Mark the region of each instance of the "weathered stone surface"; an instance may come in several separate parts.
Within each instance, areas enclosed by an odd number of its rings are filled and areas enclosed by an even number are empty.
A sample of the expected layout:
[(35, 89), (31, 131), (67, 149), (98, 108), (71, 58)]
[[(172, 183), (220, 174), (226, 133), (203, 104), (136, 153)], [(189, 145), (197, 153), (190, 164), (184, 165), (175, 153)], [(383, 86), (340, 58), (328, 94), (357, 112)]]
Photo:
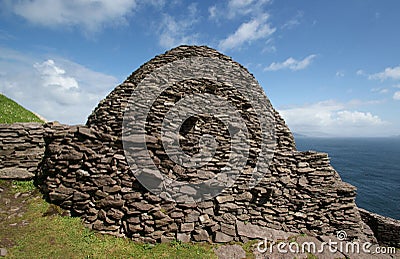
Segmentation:
[(372, 231), (378, 242), (382, 245), (390, 246), (400, 248), (400, 221), (396, 220), (386, 217), (373, 213), (359, 207), (358, 209), (361, 215), (362, 220), (369, 226)]
[(3, 168), (1, 169), (0, 170), (0, 179), (9, 179), (28, 180), (33, 179), (34, 175), (34, 173), (30, 172), (26, 169), (22, 168)]
[(0, 255), (1, 257), (5, 257), (7, 254), (7, 249), (3, 248), (0, 248)]
[(217, 196), (216, 199), (218, 202), (219, 203), (224, 203), (234, 201), (234, 197), (232, 196)]
[(178, 240), (184, 242), (190, 242), (191, 238), (190, 234), (184, 233), (177, 233), (176, 238)]
[(200, 230), (195, 230), (192, 236), (193, 236), (194, 241), (200, 242), (201, 241), (207, 241), (209, 239), (209, 235), (207, 231), (203, 229), (198, 229)]
[(219, 259), (241, 259), (246, 258), (246, 253), (241, 246), (237, 245), (225, 245), (217, 248), (215, 251), (216, 254)]
[(210, 222), (210, 219), (208, 215), (206, 213), (205, 215), (201, 215), (199, 218), (199, 219), (202, 224), (206, 224)]
[(235, 199), (235, 200), (240, 201), (251, 201), (253, 197), (251, 193), (252, 192), (246, 192), (242, 193), (236, 196)]
[(217, 231), (215, 234), (215, 236), (214, 241), (218, 243), (226, 243), (232, 241), (233, 241), (233, 237), (221, 232)]
[(0, 179), (30, 180), (34, 178), (36, 169), (38, 168), (40, 162), (43, 157), (45, 148), (45, 143), (43, 138), (44, 130), (43, 124), (39, 123), (15, 123), (13, 124), (0, 124)]
[(99, 207), (103, 207), (118, 208), (123, 206), (124, 202), (124, 201), (120, 199), (116, 199), (111, 196), (107, 196), (107, 197), (99, 201), (98, 204)]
[(256, 225), (249, 223), (246, 224), (240, 221), (237, 221), (236, 226), (238, 235), (252, 239), (266, 239), (276, 241), (281, 239), (285, 240), (289, 238), (290, 236), (294, 236), (298, 234), (296, 233), (295, 233), (287, 231), (278, 230), (266, 227), (264, 227)]
[(182, 231), (180, 232), (191, 232), (194, 228), (194, 223), (183, 223), (181, 226), (180, 230)]

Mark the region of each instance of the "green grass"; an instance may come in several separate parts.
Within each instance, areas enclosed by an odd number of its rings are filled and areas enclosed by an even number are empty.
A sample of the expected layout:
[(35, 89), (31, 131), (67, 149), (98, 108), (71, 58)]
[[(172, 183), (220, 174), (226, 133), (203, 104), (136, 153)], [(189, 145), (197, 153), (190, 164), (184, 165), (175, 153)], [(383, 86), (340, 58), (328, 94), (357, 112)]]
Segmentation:
[(18, 181), (14, 180), (16, 181), (12, 181), (13, 189), (14, 192), (18, 193), (18, 192), (22, 193), (27, 192), (34, 191), (36, 188), (33, 182), (33, 180), (27, 181)]
[[(216, 258), (213, 245), (197, 243), (198, 244), (185, 243), (174, 241), (168, 244), (157, 244), (153, 245), (136, 243), (127, 238), (119, 238), (108, 235), (103, 235), (93, 231), (85, 227), (79, 218), (71, 217), (65, 217), (60, 215), (44, 216), (51, 206), (41, 198), (39, 193), (36, 189), (27, 200), (26, 210), (22, 217), (16, 217), (8, 219), (0, 224), (0, 238), (7, 238), (13, 240), (15, 245), (8, 249), (7, 257), (12, 258)], [(30, 182), (20, 182), (15, 181), (6, 184), (11, 187), (10, 193), (14, 193), (23, 190), (30, 190)], [(19, 226), (8, 227), (8, 226), (16, 223)], [(0, 184), (4, 186), (6, 183), (3, 180)], [(26, 222), (29, 224), (21, 224), (21, 222)]]
[(0, 95), (0, 123), (5, 123), (26, 122), (44, 122), (34, 114), (31, 112), (27, 110), (14, 101), (1, 94)]

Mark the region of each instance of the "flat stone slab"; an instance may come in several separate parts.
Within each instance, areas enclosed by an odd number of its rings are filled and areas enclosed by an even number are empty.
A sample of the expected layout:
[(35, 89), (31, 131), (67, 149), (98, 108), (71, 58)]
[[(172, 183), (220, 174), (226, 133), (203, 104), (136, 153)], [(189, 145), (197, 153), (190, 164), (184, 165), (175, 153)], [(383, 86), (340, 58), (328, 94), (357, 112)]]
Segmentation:
[(239, 236), (243, 236), (252, 239), (264, 239), (266, 238), (271, 241), (284, 240), (288, 239), (289, 237), (299, 235), (298, 233), (288, 232), (277, 230), (271, 228), (258, 226), (253, 224), (249, 223), (246, 224), (240, 221), (236, 221), (236, 225), (238, 234)]
[(0, 248), (0, 255), (1, 257), (5, 257), (7, 254), (7, 249), (3, 248)]
[(215, 252), (215, 253), (219, 259), (239, 259), (246, 258), (246, 253), (241, 246), (237, 245), (224, 245), (226, 246), (221, 246), (216, 249)]
[(34, 178), (35, 176), (35, 174), (24, 169), (18, 168), (4, 168), (0, 169), (0, 179), (24, 180), (30, 180)]

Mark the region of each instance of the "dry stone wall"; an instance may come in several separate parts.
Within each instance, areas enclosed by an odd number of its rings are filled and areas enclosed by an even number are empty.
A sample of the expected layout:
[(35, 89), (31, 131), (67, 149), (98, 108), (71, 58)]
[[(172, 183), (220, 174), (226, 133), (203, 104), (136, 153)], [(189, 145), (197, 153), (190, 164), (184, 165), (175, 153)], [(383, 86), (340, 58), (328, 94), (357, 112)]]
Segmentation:
[[(369, 227), (362, 222), (359, 211), (355, 204), (356, 188), (342, 181), (331, 165), (327, 154), (314, 152), (300, 152), (296, 150), (293, 136), (284, 121), (273, 107), (257, 83), (244, 86), (254, 92), (263, 94), (262, 113), (273, 122), (273, 152), (268, 161), (262, 159), (262, 137), (257, 109), (226, 80), (232, 80), (238, 72), (250, 80), (256, 80), (244, 67), (209, 47), (181, 46), (152, 59), (137, 70), (103, 100), (99, 104), (88, 119), (86, 125), (69, 126), (57, 123), (0, 125), (0, 172), (15, 172), (21, 169), (29, 173), (29, 178), (36, 169), (35, 181), (47, 200), (71, 212), (75, 216), (80, 216), (88, 227), (101, 232), (145, 242), (163, 242), (175, 239), (185, 241), (211, 241), (216, 242), (245, 241), (258, 238), (267, 238), (271, 235), (285, 237), (297, 233), (321, 235), (331, 235), (340, 230), (346, 231), (349, 238), (367, 238)], [(172, 62), (192, 58), (209, 58), (223, 61), (235, 71), (229, 78), (184, 80), (170, 84), (155, 100), (146, 118), (145, 136), (146, 152), (136, 152), (133, 144), (134, 159), (149, 156), (160, 172), (175, 180), (199, 183), (219, 174), (227, 163), (233, 136), (220, 117), (207, 114), (196, 114), (185, 119), (178, 132), (181, 147), (185, 154), (193, 157), (199, 153), (203, 135), (212, 135), (216, 141), (214, 157), (199, 171), (181, 165), (169, 157), (162, 142), (160, 130), (161, 124), (169, 109), (185, 96), (193, 93), (218, 95), (225, 98), (239, 113), (248, 128), (249, 154), (243, 170), (235, 182), (221, 193), (208, 199), (179, 202), (166, 199), (146, 189), (138, 179), (137, 170), (129, 164), (123, 132), (124, 115), (132, 101), (130, 97), (143, 80), (155, 71)], [(254, 188), (249, 188), (249, 181), (255, 171), (263, 176)], [(183, 186), (179, 192), (195, 198), (198, 189)], [(373, 231), (393, 231), (379, 226)], [(363, 216), (364, 220), (372, 227), (370, 217)], [(193, 67), (202, 65), (194, 62)], [(137, 115), (133, 109), (133, 117)]]
[[(129, 170), (120, 142), (116, 137), (82, 126), (71, 127), (66, 125), (47, 124), (45, 136), (47, 154), (44, 159), (42, 168), (38, 178), (42, 190), (52, 202), (71, 211), (73, 215), (81, 216), (88, 226), (96, 230), (119, 236), (125, 236), (145, 242), (158, 242), (177, 238), (184, 241), (212, 241), (216, 242), (245, 241), (255, 238), (263, 238), (262, 234), (268, 229), (282, 230), (297, 233), (305, 231), (323, 235), (334, 234), (338, 229), (347, 231), (350, 237), (359, 237), (362, 233), (361, 220), (354, 202), (355, 188), (341, 181), (337, 173), (330, 165), (326, 153), (288, 151), (276, 153), (270, 172), (258, 186), (250, 190), (239, 179), (233, 187), (211, 200), (193, 203), (178, 203), (166, 201), (146, 190)], [(257, 229), (248, 233), (247, 228)]]
[(43, 124), (39, 123), (16, 123), (14, 124), (0, 124), (0, 179), (33, 179), (40, 162), (44, 154), (44, 144), (43, 135), (44, 131)]
[(368, 211), (364, 209), (358, 208), (361, 215), (362, 219), (371, 229), (379, 243), (385, 245), (400, 248), (400, 223), (398, 220), (394, 220)]
[[(182, 149), (190, 155), (196, 155), (201, 135), (210, 134), (219, 140), (216, 152), (217, 162), (213, 162), (201, 173), (187, 169), (171, 161), (163, 148), (159, 131), (161, 120), (168, 110), (168, 105), (178, 102), (183, 95), (194, 92), (209, 93), (224, 97), (232, 103), (246, 120), (252, 140), (249, 157), (244, 171), (232, 186), (216, 197), (208, 200), (179, 203), (163, 199), (144, 188), (130, 169), (123, 149), (122, 132), (125, 111), (132, 93), (144, 78), (163, 65), (178, 60), (193, 57), (208, 57), (222, 60), (249, 77), (254, 78), (246, 69), (229, 58), (210, 48), (181, 46), (155, 58), (143, 65), (101, 102), (89, 118), (86, 126), (71, 127), (66, 125), (47, 124), (45, 133), (46, 153), (38, 178), (42, 190), (51, 201), (82, 217), (88, 226), (96, 230), (149, 242), (177, 239), (184, 240), (225, 242), (234, 241), (245, 241), (256, 236), (245, 232), (246, 228), (259, 229), (256, 233), (261, 234), (266, 228), (297, 233), (308, 231), (317, 234), (334, 234), (338, 229), (347, 231), (350, 238), (362, 236), (363, 229), (360, 216), (354, 202), (356, 193), (354, 187), (341, 181), (340, 177), (330, 164), (327, 154), (296, 151), (292, 133), (267, 99), (264, 104), (266, 114), (273, 117), (276, 145), (273, 158), (263, 172), (264, 176), (255, 188), (248, 188), (249, 175), (255, 170), (259, 152), (260, 138), (256, 115), (243, 97), (223, 81), (189, 80), (172, 84), (154, 102), (149, 113), (146, 129), (146, 142), (149, 154), (160, 171), (174, 179), (199, 182), (219, 173), (224, 156), (230, 143), (230, 137), (222, 122), (211, 116), (204, 115), (192, 116), (185, 121), (179, 133), (182, 139)], [(197, 190), (188, 188), (182, 191), (190, 194)], [(253, 89), (261, 89), (257, 83)]]

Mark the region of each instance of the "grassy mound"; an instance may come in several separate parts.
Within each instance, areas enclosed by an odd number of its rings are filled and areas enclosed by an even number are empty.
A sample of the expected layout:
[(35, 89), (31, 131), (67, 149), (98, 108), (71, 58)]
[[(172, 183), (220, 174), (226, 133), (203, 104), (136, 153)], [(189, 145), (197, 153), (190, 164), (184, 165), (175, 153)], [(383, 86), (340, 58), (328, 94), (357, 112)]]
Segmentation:
[(14, 101), (1, 94), (0, 95), (0, 123), (5, 123), (26, 122), (44, 122), (33, 113), (27, 110), (23, 107)]

